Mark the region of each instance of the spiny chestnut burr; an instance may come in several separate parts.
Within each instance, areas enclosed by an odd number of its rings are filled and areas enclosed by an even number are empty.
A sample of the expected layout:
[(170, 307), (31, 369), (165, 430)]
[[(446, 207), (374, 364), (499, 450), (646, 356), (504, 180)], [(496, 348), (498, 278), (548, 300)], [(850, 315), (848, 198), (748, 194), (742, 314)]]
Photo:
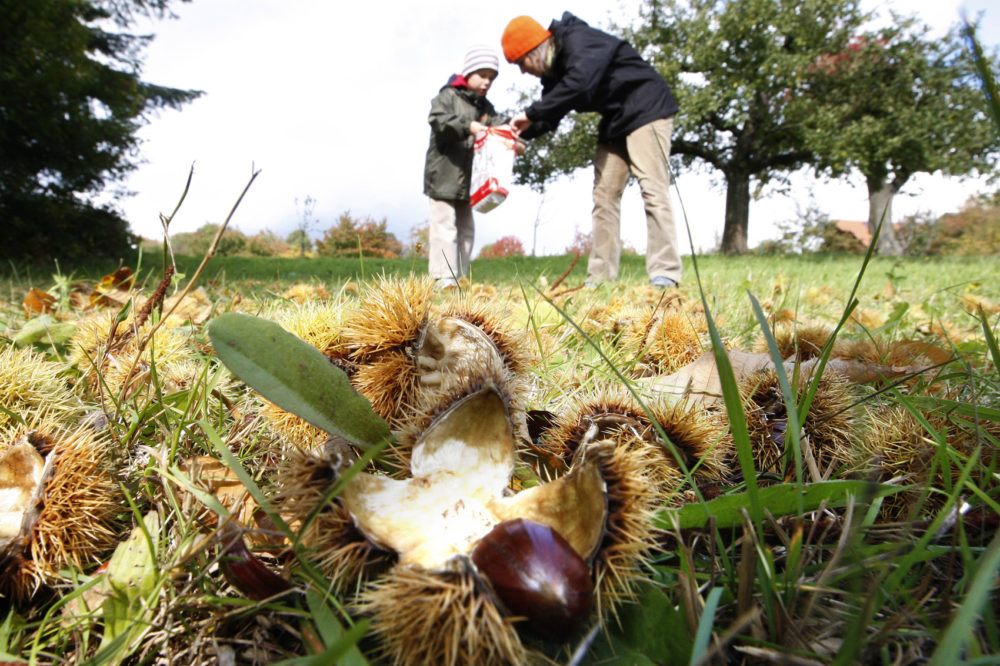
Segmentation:
[(490, 581), (497, 596), (512, 615), (527, 617), (526, 628), (549, 639), (565, 640), (590, 612), (594, 601), (594, 588), (588, 565), (561, 535), (549, 526), (521, 518), (500, 522), (481, 540), (472, 553), (472, 560), (482, 574)]

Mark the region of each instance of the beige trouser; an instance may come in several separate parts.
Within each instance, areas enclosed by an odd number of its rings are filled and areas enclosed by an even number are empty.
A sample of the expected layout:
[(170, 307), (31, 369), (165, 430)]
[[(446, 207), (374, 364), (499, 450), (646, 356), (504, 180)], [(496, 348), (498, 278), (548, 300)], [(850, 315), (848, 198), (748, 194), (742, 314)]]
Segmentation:
[(431, 198), (430, 203), (429, 242), (429, 275), (439, 280), (453, 282), (467, 274), (474, 242), (474, 223), (472, 210), (468, 202), (439, 200)]
[(649, 278), (664, 276), (681, 283), (681, 261), (678, 251), (669, 189), (670, 179), (667, 163), (670, 150), (673, 119), (667, 118), (651, 122), (633, 131), (623, 141), (613, 144), (598, 143), (594, 161), (595, 172), (593, 222), (593, 244), (588, 263), (588, 282), (599, 282), (618, 279), (621, 249), (620, 228), (620, 202), (631, 171), (637, 178), (642, 194), (647, 220), (647, 238), (646, 267)]

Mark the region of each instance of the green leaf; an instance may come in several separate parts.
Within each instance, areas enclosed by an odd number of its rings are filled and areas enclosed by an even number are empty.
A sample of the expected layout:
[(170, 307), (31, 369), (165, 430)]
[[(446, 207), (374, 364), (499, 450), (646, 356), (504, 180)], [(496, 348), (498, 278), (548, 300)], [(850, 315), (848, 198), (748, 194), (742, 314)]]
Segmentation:
[(155, 547), (150, 538), (157, 539), (160, 531), (159, 515), (155, 511), (151, 511), (142, 518), (142, 524), (134, 528), (127, 540), (119, 544), (109, 562), (106, 578), (107, 594), (101, 608), (104, 625), (103, 637), (97, 654), (94, 659), (95, 663), (117, 664), (123, 661), (150, 627), (149, 617), (152, 612), (148, 600), (155, 591), (159, 580)]
[(48, 342), (52, 344), (61, 344), (67, 342), (76, 331), (77, 326), (69, 322), (61, 322), (49, 315), (41, 315), (26, 322), (19, 332), (13, 336), (13, 340), (15, 344), (21, 347), (38, 342)]
[(370, 403), (351, 386), (345, 373), (331, 364), (321, 352), (272, 322), (258, 317), (236, 313), (226, 313), (213, 320), (209, 326), (209, 334), (217, 354), (225, 365), (239, 378), (273, 403), (328, 433), (339, 435), (362, 447), (375, 445), (392, 438), (388, 425), (374, 413)]
[(638, 588), (637, 603), (624, 604), (618, 611), (619, 622), (609, 622), (594, 644), (582, 664), (601, 664), (658, 665), (687, 664), (693, 648), (693, 643), (683, 614), (675, 608), (666, 595), (651, 584), (643, 584)]
[(307, 602), (311, 616), (325, 644), (328, 648), (327, 652), (337, 646), (339, 658), (343, 659), (340, 663), (346, 666), (363, 666), (367, 663), (355, 643), (363, 634), (364, 630), (356, 630), (352, 633), (355, 637), (351, 639), (347, 638), (347, 634), (331, 608), (321, 596), (313, 590), (309, 590), (306, 595)]
[[(870, 500), (903, 491), (905, 487), (851, 480), (820, 482), (803, 486), (801, 494), (796, 484), (783, 484), (762, 488), (758, 492), (762, 503), (773, 516), (796, 514), (801, 506), (805, 512), (813, 510), (825, 502), (830, 508), (845, 505), (848, 496), (863, 497)], [(750, 498), (746, 492), (718, 497), (705, 503), (691, 503), (675, 509), (662, 509), (655, 518), (659, 526), (669, 529), (700, 529), (708, 523), (709, 516), (715, 517), (716, 525), (721, 528), (743, 524), (743, 509), (750, 510)]]

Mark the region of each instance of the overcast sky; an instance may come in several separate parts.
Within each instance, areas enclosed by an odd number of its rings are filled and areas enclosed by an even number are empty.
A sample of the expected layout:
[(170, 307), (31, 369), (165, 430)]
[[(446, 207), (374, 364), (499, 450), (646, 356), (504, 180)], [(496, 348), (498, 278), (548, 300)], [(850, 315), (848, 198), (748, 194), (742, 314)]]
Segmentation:
[[(463, 0), (420, 2), (389, 0), (349, 2), (317, 0), (196, 0), (173, 6), (179, 18), (140, 24), (139, 29), (157, 35), (147, 50), (143, 78), (157, 84), (204, 91), (206, 95), (178, 111), (163, 110), (140, 132), (142, 165), (124, 185), (137, 193), (120, 204), (134, 231), (146, 237), (162, 237), (159, 216), (175, 207), (192, 163), (196, 167), (191, 190), (170, 231), (192, 231), (207, 222), (222, 222), (255, 168), (262, 170), (231, 224), (248, 235), (266, 228), (283, 237), (296, 227), (305, 197), (315, 198), (316, 236), (334, 223), (341, 212), (387, 219), (389, 228), (405, 244), (412, 228), (428, 219), (428, 203), (422, 192), (423, 163), (429, 135), (427, 116), (430, 100), (461, 63), (467, 46), (482, 43), (497, 47), (505, 23), (518, 14), (529, 14), (545, 25), (568, 9), (597, 28), (636, 17), (639, 0), (614, 1), (469, 3)], [(516, 187), (506, 202), (490, 213), (476, 215), (476, 251), (503, 236), (518, 235), (528, 252), (562, 253), (577, 230), (590, 231), (592, 170), (550, 186), (544, 199), (527, 188)], [(791, 193), (771, 195), (750, 205), (750, 246), (774, 234), (774, 223), (793, 218), (811, 200), (833, 219), (867, 219), (866, 191), (862, 179), (828, 185), (809, 177), (797, 177)], [(724, 191), (700, 174), (681, 172), (677, 182), (697, 250), (716, 247), (723, 228)], [(1000, 19), (988, 0), (899, 0), (893, 3), (867, 2), (869, 8), (893, 6), (915, 14), (942, 33), (965, 9), (972, 15), (985, 10), (982, 38), (989, 47), (1000, 43)], [(955, 210), (984, 184), (959, 182), (935, 176), (914, 178), (895, 202), (896, 216), (919, 212), (942, 213)], [(626, 191), (622, 213), (622, 238), (642, 253), (645, 249), (645, 223), (638, 189), (634, 184)], [(516, 107), (515, 85), (523, 89), (535, 81), (501, 59), (500, 76), (488, 96), (498, 109)], [(675, 198), (683, 248), (689, 243)]]

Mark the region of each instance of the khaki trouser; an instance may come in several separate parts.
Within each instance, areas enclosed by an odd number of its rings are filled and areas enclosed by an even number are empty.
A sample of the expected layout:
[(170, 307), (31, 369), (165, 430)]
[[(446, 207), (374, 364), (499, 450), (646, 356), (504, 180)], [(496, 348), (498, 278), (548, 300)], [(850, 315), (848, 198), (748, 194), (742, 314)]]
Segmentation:
[(443, 283), (455, 283), (457, 279), (467, 275), (474, 241), (474, 223), (472, 210), (468, 202), (439, 200), (431, 198), (430, 203), (429, 240), (429, 275)]
[(620, 202), (631, 171), (637, 178), (642, 194), (647, 220), (646, 270), (650, 279), (659, 276), (669, 277), (679, 284), (681, 280), (681, 261), (678, 251), (669, 189), (670, 179), (667, 163), (670, 150), (673, 119), (667, 118), (651, 122), (633, 131), (623, 141), (613, 144), (598, 143), (594, 161), (595, 172), (593, 222), (593, 244), (588, 263), (588, 281), (597, 283), (618, 278), (621, 249), (620, 228)]

